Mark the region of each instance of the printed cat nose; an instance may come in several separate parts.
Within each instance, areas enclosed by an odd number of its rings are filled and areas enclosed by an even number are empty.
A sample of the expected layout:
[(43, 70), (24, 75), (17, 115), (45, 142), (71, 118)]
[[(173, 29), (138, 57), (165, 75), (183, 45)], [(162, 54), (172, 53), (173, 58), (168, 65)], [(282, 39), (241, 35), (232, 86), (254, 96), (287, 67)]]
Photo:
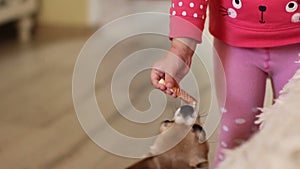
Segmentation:
[(267, 7), (262, 5), (261, 5), (258, 7), (261, 12), (262, 12), (266, 11)]

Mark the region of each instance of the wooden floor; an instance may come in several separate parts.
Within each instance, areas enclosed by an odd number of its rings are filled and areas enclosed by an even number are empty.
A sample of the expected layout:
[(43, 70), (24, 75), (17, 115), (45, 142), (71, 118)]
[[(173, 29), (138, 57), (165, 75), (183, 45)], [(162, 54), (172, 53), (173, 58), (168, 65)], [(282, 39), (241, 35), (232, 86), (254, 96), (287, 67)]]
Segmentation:
[[(121, 169), (137, 160), (117, 156), (105, 151), (91, 141), (81, 127), (74, 110), (72, 99), (72, 78), (74, 66), (78, 55), (82, 47), (91, 34), (91, 32), (85, 31), (75, 31), (56, 29), (41, 29), (36, 33), (33, 41), (26, 44), (20, 44), (15, 40), (10, 38), (0, 41), (0, 97), (0, 168), (7, 169), (115, 169)], [(96, 82), (97, 85), (96, 90), (98, 102), (106, 101), (106, 104), (98, 104), (104, 111), (105, 116), (113, 127), (122, 133), (135, 136), (147, 136), (155, 134), (158, 130), (159, 123), (164, 119), (172, 117), (172, 113), (181, 104), (178, 100), (170, 98), (166, 109), (164, 115), (154, 122), (146, 126), (130, 124), (119, 115), (112, 104), (110, 96), (110, 89), (109, 78), (112, 75), (114, 67), (104, 65), (103, 70), (98, 74)], [(135, 86), (131, 91), (132, 101), (137, 108), (144, 109), (149, 106), (147, 94), (153, 89), (149, 82), (148, 75), (149, 72), (145, 71), (136, 78), (136, 87), (143, 85), (143, 89), (135, 90)], [(123, 56), (116, 51), (121, 51), (122, 55), (144, 47), (140, 42), (139, 37), (118, 46), (118, 48), (109, 54), (111, 58), (115, 58), (115, 60), (109, 60), (108, 63), (118, 63)], [(162, 40), (158, 38), (152, 38), (157, 41), (156, 45), (167, 49), (168, 43), (167, 39)], [(128, 127), (123, 125), (128, 123)]]

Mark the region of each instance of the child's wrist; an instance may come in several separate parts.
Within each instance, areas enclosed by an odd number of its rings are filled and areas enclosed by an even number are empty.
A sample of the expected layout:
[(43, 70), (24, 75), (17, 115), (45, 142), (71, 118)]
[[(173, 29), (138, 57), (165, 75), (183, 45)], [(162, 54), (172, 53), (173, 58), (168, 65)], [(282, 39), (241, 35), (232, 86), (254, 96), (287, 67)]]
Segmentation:
[(196, 40), (189, 38), (175, 38), (172, 40), (176, 43), (180, 43), (185, 45), (185, 47), (187, 47), (194, 51), (196, 48), (196, 46), (198, 42)]
[(172, 46), (170, 51), (181, 58), (185, 59), (189, 59), (193, 56), (195, 48), (196, 48), (197, 42), (192, 39), (184, 38), (177, 38), (172, 40)]

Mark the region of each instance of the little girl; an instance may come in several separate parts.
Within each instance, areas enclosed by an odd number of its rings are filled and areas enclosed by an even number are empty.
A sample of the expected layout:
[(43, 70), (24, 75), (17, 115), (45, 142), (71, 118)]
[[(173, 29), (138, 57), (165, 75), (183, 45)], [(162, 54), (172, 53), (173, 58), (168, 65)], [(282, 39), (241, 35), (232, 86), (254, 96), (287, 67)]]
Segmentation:
[[(206, 9), (209, 3), (209, 31), (214, 37), (214, 46), (223, 66), (226, 79), (226, 97), (225, 106), (222, 110), (221, 127), (219, 138), (219, 143), (215, 157), (214, 169), (218, 167), (219, 162), (226, 158), (223, 153), (223, 149), (232, 149), (238, 146), (250, 138), (253, 133), (257, 131), (257, 127), (254, 123), (256, 116), (260, 113), (256, 107), (263, 107), (266, 80), (269, 76), (271, 80), (275, 99), (279, 96), (279, 92), (300, 66), (300, 11), (299, 0), (278, 0), (274, 1), (262, 0), (208, 0), (176, 0), (172, 0), (172, 6), (170, 10), (170, 37), (172, 40), (172, 46), (169, 50), (169, 53), (155, 63), (151, 72), (151, 81), (155, 87), (175, 97), (177, 96), (168, 88), (177, 87), (182, 78), (188, 73), (192, 60), (192, 56), (196, 47), (197, 43), (201, 43), (202, 30), (203, 30), (206, 17)], [(166, 85), (159, 84), (158, 82), (161, 78), (165, 79)], [(178, 57), (185, 64), (179, 64)]]

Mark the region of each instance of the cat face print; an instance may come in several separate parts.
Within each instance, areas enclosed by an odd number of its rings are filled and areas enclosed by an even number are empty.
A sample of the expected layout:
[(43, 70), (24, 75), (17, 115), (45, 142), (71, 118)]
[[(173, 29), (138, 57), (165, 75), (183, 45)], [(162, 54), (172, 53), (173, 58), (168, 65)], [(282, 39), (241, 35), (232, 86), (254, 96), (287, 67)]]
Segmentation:
[(274, 24), (278, 23), (279, 24), (284, 22), (284, 24), (288, 22), (291, 23), (300, 23), (300, 0), (280, 0), (272, 1), (264, 0), (260, 1), (256, 0), (225, 0), (221, 1), (220, 8), (220, 14), (228, 19), (233, 21), (237, 19), (241, 22), (255, 23), (266, 24), (270, 23)]

